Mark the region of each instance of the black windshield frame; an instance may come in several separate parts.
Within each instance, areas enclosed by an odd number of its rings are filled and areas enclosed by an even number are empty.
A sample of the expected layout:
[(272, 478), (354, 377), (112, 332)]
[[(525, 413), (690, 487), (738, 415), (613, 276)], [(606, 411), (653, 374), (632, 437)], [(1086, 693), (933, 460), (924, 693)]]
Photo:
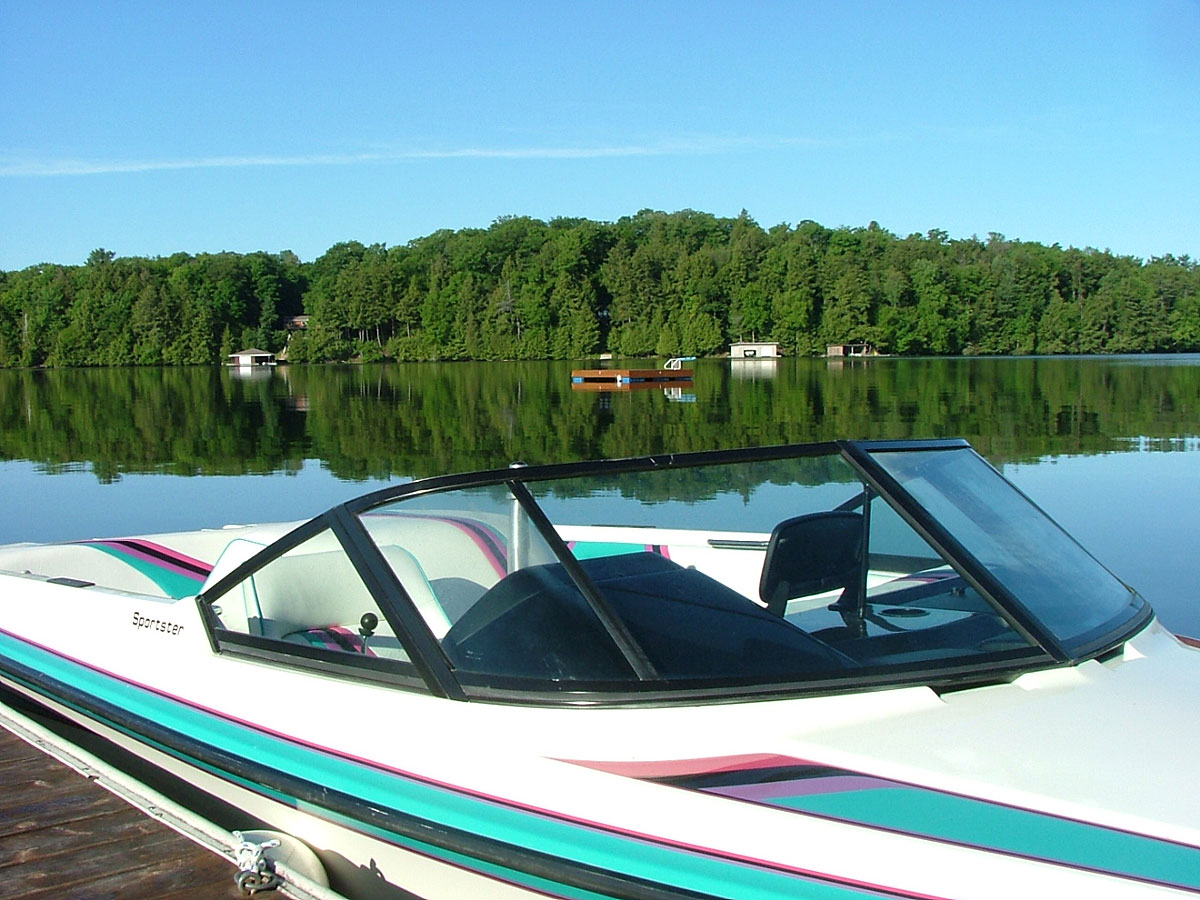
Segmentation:
[[(199, 598), (202, 610), (235, 582), (321, 528), (331, 526), (397, 634), (403, 638), (417, 670), (434, 696), (539, 705), (654, 704), (686, 702), (727, 702), (758, 697), (834, 693), (906, 685), (927, 685), (939, 690), (1010, 680), (1025, 671), (1056, 665), (1073, 664), (1111, 650), (1143, 627), (1154, 615), (1144, 600), (1125, 619), (1069, 645), (1053, 634), (899, 484), (875, 459), (873, 454), (895, 450), (933, 452), (970, 447), (964, 440), (883, 442), (844, 441), (510, 468), (443, 476), (388, 487), (338, 505), (250, 559)], [(695, 683), (671, 683), (659, 677), (634, 639), (622, 627), (537, 504), (525, 485), (583, 476), (834, 455), (842, 457), (858, 475), (956, 568), (977, 592), (1004, 611), (1020, 634), (1031, 643), (1030, 652), (994, 665), (967, 664), (939, 666), (935, 672), (919, 665), (798, 680), (755, 682), (734, 679)], [(431, 633), (359, 519), (362, 514), (394, 501), (444, 490), (505, 485), (526, 509), (537, 528), (577, 582), (636, 676), (631, 682), (555, 684), (457, 671)], [(235, 642), (222, 642), (211, 613), (207, 615), (214, 650), (240, 652)], [(257, 647), (257, 656), (275, 658), (267, 647)]]

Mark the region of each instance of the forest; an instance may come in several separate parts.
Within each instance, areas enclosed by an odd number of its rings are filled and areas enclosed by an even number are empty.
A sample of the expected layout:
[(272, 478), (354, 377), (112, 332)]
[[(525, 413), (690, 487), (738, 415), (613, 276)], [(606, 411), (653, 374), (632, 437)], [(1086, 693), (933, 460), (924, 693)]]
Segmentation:
[(777, 340), (787, 355), (821, 355), (829, 343), (870, 342), (882, 353), (918, 356), (1200, 352), (1200, 267), (1187, 256), (1136, 257), (1008, 239), (999, 234), (955, 240), (940, 230), (900, 237), (878, 226), (828, 228), (810, 220), (763, 229), (745, 210), (735, 219), (689, 210), (670, 213), (645, 210), (611, 223), (578, 218), (501, 217), (485, 229), (442, 230), (400, 246), (343, 241), (308, 263), (290, 251), (127, 257), (97, 248), (83, 265), (43, 264), (0, 274), (0, 367), (49, 367), (213, 364), (249, 346), (280, 353), (288, 362), (583, 359), (606, 351), (617, 357), (718, 356), (737, 340)]

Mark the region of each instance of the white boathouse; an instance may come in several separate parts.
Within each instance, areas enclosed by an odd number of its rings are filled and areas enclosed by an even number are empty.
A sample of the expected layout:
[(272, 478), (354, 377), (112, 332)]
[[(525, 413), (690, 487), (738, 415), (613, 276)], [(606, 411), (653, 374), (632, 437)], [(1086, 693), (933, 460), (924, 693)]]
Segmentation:
[(241, 367), (272, 366), (276, 364), (276, 355), (270, 352), (254, 348), (249, 348), (230, 354), (227, 358), (227, 365)]
[(737, 342), (730, 345), (730, 359), (774, 359), (780, 356), (779, 342)]

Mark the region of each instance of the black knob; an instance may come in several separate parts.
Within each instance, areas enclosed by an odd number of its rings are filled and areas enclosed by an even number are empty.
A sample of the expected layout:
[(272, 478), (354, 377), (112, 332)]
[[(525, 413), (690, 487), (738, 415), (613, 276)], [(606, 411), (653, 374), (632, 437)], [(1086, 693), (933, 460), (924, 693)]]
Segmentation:
[(360, 634), (364, 637), (370, 637), (378, 626), (378, 618), (374, 613), (368, 612), (363, 614), (360, 620)]

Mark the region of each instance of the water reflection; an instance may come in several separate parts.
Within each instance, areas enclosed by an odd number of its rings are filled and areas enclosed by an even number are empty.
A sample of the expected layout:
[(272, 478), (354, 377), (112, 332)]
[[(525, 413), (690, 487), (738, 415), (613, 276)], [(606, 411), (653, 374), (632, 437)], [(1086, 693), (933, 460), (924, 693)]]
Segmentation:
[(730, 359), (730, 372), (733, 379), (739, 381), (762, 381), (775, 379), (779, 360), (775, 358), (755, 358), (749, 359)]
[(533, 463), (846, 438), (965, 437), (995, 464), (1004, 467), (1057, 517), (1108, 565), (1194, 633), (1200, 633), (1200, 571), (1187, 566), (1200, 525), (1200, 357), (872, 360), (831, 368), (822, 360), (783, 359), (751, 372), (720, 359), (696, 363), (694, 382), (674, 396), (661, 389), (618, 392), (572, 392), (570, 372), (578, 363), (433, 364), (279, 367), (264, 377), (237, 379), (225, 368), (0, 371), (0, 461), (0, 491), (11, 513), (0, 522), (0, 541), (56, 539), (308, 516), (367, 487), (357, 484), (503, 465), (518, 459)]
[(570, 363), (438, 364), (278, 368), (265, 377), (239, 380), (223, 368), (0, 371), (0, 458), (33, 460), (52, 472), (70, 464), (86, 464), (103, 480), (125, 473), (238, 474), (293, 471), (304, 459), (318, 458), (340, 479), (420, 475), (505, 464), (514, 459), (537, 462), (855, 437), (889, 438), (963, 436), (995, 462), (1128, 450), (1130, 440), (1167, 449), (1200, 430), (1200, 356), (1126, 359), (876, 360), (830, 370), (822, 360), (779, 360), (766, 372), (747, 373), (725, 361), (701, 361), (693, 383), (674, 393), (659, 389), (603, 395), (571, 390)]

